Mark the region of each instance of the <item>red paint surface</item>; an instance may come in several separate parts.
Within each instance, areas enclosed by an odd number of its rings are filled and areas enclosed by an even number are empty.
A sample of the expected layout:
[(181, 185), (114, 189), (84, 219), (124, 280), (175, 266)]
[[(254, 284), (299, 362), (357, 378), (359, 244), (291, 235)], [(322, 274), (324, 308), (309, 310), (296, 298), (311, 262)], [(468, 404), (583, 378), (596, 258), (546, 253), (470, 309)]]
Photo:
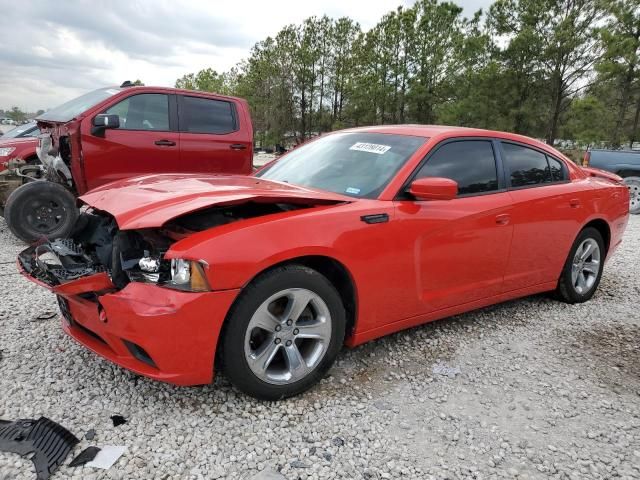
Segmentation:
[[(173, 172), (190, 172), (240, 174), (250, 174), (252, 170), (253, 148), (253, 129), (246, 100), (209, 93), (168, 88), (144, 87), (128, 87), (79, 115), (76, 119), (65, 123), (46, 121), (37, 123), (43, 133), (51, 133), (55, 148), (60, 137), (66, 135), (70, 137), (71, 151), (70, 167), (77, 192), (81, 195), (92, 189), (113, 181), (134, 176)], [(229, 101), (235, 106), (238, 129), (232, 133), (221, 135), (186, 133), (178, 131), (177, 124), (173, 131), (107, 129), (100, 136), (92, 133), (93, 118), (130, 96), (148, 93), (194, 96)], [(243, 144), (246, 148), (242, 150), (234, 150), (229, 147), (234, 144)], [(156, 141), (172, 141), (175, 145), (156, 145)]]
[[(193, 234), (173, 244), (165, 257), (204, 260), (209, 266), (206, 271), (213, 293), (180, 293), (149, 285), (131, 284), (121, 291), (99, 297), (110, 321), (106, 324), (99, 323), (96, 305), (66, 293), (78, 321), (106, 339), (109, 349), (70, 327), (66, 330), (86, 346), (119, 364), (144, 375), (182, 385), (208, 382), (218, 336), (227, 311), (241, 289), (268, 267), (304, 256), (324, 256), (343, 264), (355, 286), (357, 308), (354, 329), (345, 343), (352, 346), (408, 327), (518, 297), (554, 289), (574, 239), (585, 225), (594, 220), (605, 221), (611, 235), (608, 258), (620, 242), (628, 220), (628, 189), (612, 180), (587, 174), (555, 150), (532, 139), (504, 133), (442, 127), (370, 127), (368, 131), (400, 133), (430, 137), (377, 199), (357, 199), (253, 178), (180, 176), (134, 179), (93, 191), (82, 199), (113, 214), (122, 228), (158, 227), (174, 216), (213, 205), (243, 201), (303, 201), (322, 205), (236, 222)], [(571, 178), (568, 182), (445, 200), (395, 200), (399, 191), (426, 153), (444, 139), (469, 136), (516, 140), (547, 152), (564, 162)], [(118, 342), (121, 337), (141, 344), (158, 364), (158, 372), (127, 356)], [(366, 224), (361, 216), (387, 213), (389, 222)]]
[(24, 160), (36, 158), (36, 149), (38, 145), (38, 139), (33, 137), (11, 138), (2, 139), (0, 136), (0, 148), (16, 148), (13, 152), (7, 156), (0, 157), (0, 171), (6, 168), (4, 164), (13, 159), (20, 159)]

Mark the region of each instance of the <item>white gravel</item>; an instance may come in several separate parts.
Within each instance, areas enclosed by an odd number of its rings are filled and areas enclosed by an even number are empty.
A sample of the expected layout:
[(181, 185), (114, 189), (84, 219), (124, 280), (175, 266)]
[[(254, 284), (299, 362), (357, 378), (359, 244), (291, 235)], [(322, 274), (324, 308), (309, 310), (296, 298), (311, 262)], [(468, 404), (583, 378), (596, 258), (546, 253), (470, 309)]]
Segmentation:
[[(89, 353), (62, 333), (57, 318), (33, 321), (39, 314), (57, 309), (53, 296), (17, 275), (14, 256), (22, 247), (0, 219), (0, 419), (47, 417), (61, 423), (81, 438), (91, 427), (97, 431), (93, 442), (83, 439), (66, 462), (89, 445), (125, 445), (129, 451), (108, 471), (63, 466), (52, 478), (103, 479), (240, 479), (267, 478), (305, 479), (456, 478), (542, 478), (577, 479), (640, 478), (640, 215), (631, 219), (623, 246), (607, 266), (600, 289), (592, 301), (571, 307), (542, 296), (511, 302), (406, 331), (343, 353), (323, 383), (301, 397), (275, 403), (260, 402), (236, 393), (221, 376), (212, 387), (179, 388), (140, 378)], [(0, 453), (0, 479), (34, 479), (31, 462), (12, 454)], [(114, 429), (109, 416), (123, 414), (129, 422)], [(433, 374), (434, 364), (452, 368), (447, 375)]]

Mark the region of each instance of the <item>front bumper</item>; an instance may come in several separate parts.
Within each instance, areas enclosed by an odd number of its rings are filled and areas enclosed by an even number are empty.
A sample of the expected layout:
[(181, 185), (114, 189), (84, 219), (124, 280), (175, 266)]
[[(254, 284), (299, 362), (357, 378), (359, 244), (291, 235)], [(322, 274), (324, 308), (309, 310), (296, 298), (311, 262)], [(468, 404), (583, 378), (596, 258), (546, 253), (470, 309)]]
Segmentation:
[(95, 293), (110, 283), (106, 274), (101, 273), (52, 287), (30, 276), (18, 262), (21, 272), (29, 279), (57, 293), (63, 317), (63, 329), (67, 334), (92, 351), (116, 364), (143, 376), (177, 385), (198, 385), (211, 383), (214, 373), (214, 362), (217, 343), (224, 319), (240, 290), (231, 290), (197, 293), (176, 291), (150, 284), (132, 282), (121, 290), (99, 295)]

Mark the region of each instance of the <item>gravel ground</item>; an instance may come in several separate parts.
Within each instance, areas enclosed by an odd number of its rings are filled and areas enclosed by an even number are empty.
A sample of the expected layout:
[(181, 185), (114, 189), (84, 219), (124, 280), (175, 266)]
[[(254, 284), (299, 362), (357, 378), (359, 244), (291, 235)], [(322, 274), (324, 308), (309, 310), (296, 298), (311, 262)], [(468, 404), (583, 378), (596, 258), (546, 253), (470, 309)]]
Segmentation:
[[(126, 445), (129, 451), (108, 471), (64, 466), (52, 478), (104, 479), (327, 478), (369, 479), (390, 478), (558, 478), (563, 479), (640, 478), (640, 319), (638, 299), (640, 292), (640, 216), (631, 219), (624, 243), (605, 270), (603, 281), (593, 301), (572, 307), (541, 296), (510, 302), (396, 334), (341, 354), (337, 364), (319, 386), (301, 397), (275, 403), (258, 402), (235, 392), (221, 376), (209, 387), (177, 388), (137, 377), (84, 350), (61, 332), (57, 319), (34, 320), (39, 314), (57, 310), (53, 295), (19, 277), (12, 261), (21, 247), (0, 219), (0, 333), (0, 419), (47, 417), (59, 422), (80, 437), (91, 428), (97, 432), (92, 443), (84, 439), (67, 460), (89, 445)], [(34, 479), (31, 462), (12, 454), (0, 453), (0, 479)], [(432, 373), (434, 364), (461, 369), (446, 376)], [(109, 416), (125, 415), (129, 423), (114, 428)]]

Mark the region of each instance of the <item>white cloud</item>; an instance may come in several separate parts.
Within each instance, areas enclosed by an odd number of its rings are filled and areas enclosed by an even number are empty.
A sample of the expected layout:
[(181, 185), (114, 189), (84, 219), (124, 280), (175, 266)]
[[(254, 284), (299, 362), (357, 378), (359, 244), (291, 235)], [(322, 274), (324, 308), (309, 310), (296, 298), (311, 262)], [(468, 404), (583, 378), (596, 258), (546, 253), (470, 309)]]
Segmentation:
[[(171, 86), (183, 74), (210, 67), (222, 72), (248, 56), (251, 46), (269, 35), (275, 35), (284, 25), (300, 22), (310, 16), (350, 17), (367, 29), (375, 25), (384, 14), (402, 4), (412, 4), (414, 0), (331, 0), (317, 1), (283, 0), (264, 1), (238, 0), (228, 2), (160, 0), (156, 1), (100, 1), (78, 0), (65, 2), (0, 0), (0, 108), (8, 108), (15, 105), (30, 111), (49, 108), (94, 88), (139, 78), (149, 85)], [(491, 0), (464, 0), (457, 2), (465, 7), (465, 14), (469, 16), (479, 8), (488, 6)]]

